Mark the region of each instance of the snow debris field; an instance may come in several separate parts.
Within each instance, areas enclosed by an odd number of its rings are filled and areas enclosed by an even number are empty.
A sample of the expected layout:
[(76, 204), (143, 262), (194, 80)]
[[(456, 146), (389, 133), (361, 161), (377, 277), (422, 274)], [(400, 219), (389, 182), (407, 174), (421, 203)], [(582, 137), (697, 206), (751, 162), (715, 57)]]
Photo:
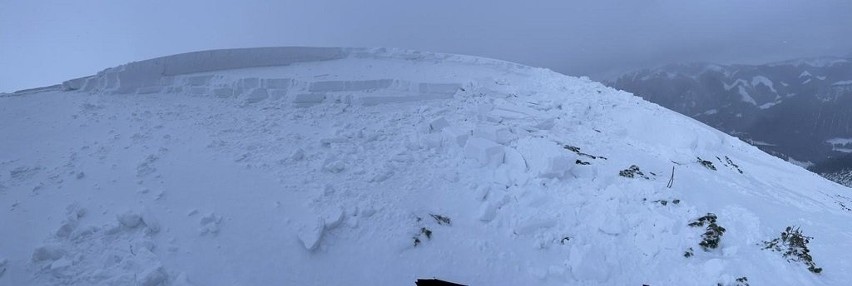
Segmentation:
[(131, 63), (51, 87), (0, 95), (0, 226), (0, 285), (413, 285), (418, 278), (437, 278), (469, 285), (833, 285), (848, 285), (852, 278), (852, 191), (689, 118), (592, 81), (502, 61), (464, 56), (386, 49), (266, 48), (197, 52)]

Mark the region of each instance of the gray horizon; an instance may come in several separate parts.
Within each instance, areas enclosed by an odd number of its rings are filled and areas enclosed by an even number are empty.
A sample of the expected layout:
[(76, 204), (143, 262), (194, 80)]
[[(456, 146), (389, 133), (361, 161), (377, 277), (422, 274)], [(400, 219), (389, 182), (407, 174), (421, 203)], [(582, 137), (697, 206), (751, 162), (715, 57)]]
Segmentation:
[(539, 1), (535, 5), (477, 0), (460, 3), (444, 0), (413, 4), (387, 0), (353, 3), (349, 1), (217, 1), (215, 5), (199, 0), (172, 2), (160, 0), (119, 2), (100, 0), (85, 0), (72, 3), (60, 1), (22, 1), (0, 0), (0, 93), (55, 84), (129, 62), (193, 51), (229, 48), (288, 46), (351, 47), (388, 47), (489, 57), (553, 70), (573, 76), (588, 76), (599, 79), (627, 71), (675, 63), (694, 62), (757, 64), (803, 57), (830, 56), (851, 56), (852, 52), (852, 1), (829, 0), (789, 1), (752, 0), (683, 1), (663, 0), (615, 1)]

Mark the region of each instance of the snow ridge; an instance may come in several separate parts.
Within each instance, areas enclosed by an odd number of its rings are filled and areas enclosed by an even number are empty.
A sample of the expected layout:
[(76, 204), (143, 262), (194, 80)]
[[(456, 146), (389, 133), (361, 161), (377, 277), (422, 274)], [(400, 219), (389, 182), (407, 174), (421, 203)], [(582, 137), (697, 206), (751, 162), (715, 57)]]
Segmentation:
[[(224, 64), (197, 63), (206, 53), (169, 57), (112, 68), (84, 80), (66, 82), (65, 88), (0, 98), (0, 181), (0, 198), (11, 205), (0, 213), (0, 219), (22, 233), (0, 248), (7, 270), (0, 283), (91, 285), (279, 285), (410, 284), (417, 278), (436, 277), (473, 285), (679, 285), (734, 284), (743, 277), (756, 284), (799, 284), (836, 285), (852, 279), (846, 270), (852, 261), (838, 250), (852, 248), (849, 202), (842, 197), (848, 190), (689, 118), (585, 78), (568, 77), (551, 71), (481, 58), (389, 49), (326, 49), (260, 49), (256, 58), (283, 57), (283, 61), (269, 67), (266, 60), (232, 65), (252, 50), (210, 52), (234, 56)], [(760, 246), (790, 225), (798, 225), (811, 237), (811, 255), (824, 272), (819, 276)], [(713, 223), (726, 228), (714, 247), (700, 248), (705, 231), (689, 224), (713, 212)], [(194, 66), (169, 69), (191, 72), (162, 74), (169, 63)]]

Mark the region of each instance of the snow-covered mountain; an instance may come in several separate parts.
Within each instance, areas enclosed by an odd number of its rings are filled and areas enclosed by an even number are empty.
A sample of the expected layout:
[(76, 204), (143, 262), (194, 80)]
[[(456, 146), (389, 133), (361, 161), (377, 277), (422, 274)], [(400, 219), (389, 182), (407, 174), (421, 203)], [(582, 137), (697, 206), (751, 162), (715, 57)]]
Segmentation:
[(689, 118), (587, 79), (568, 77), (551, 71), (483, 58), (387, 49), (269, 48), (197, 52), (131, 63), (55, 86), (0, 96), (0, 219), (5, 231), (0, 247), (0, 285), (412, 285), (417, 278), (438, 278), (471, 285), (821, 285), (843, 285), (852, 279), (852, 259), (844, 251), (852, 248), (852, 195), (849, 190)]
[(794, 162), (800, 162), (805, 166), (822, 163), (828, 159), (846, 156), (852, 152), (852, 59), (823, 57), (794, 60), (764, 65), (725, 65), (703, 64), (671, 65), (656, 69), (646, 70), (627, 74), (610, 83), (613, 87), (634, 93), (646, 99), (696, 119), (730, 134), (744, 139), (766, 151)]

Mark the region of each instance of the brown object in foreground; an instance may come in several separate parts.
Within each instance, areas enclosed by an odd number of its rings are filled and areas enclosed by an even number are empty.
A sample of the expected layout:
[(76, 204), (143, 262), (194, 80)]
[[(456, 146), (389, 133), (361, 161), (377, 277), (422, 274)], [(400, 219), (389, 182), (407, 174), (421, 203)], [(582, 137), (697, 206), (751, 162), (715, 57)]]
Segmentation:
[(441, 280), (435, 279), (419, 279), (415, 282), (417, 286), (466, 286), (462, 284), (458, 284)]

